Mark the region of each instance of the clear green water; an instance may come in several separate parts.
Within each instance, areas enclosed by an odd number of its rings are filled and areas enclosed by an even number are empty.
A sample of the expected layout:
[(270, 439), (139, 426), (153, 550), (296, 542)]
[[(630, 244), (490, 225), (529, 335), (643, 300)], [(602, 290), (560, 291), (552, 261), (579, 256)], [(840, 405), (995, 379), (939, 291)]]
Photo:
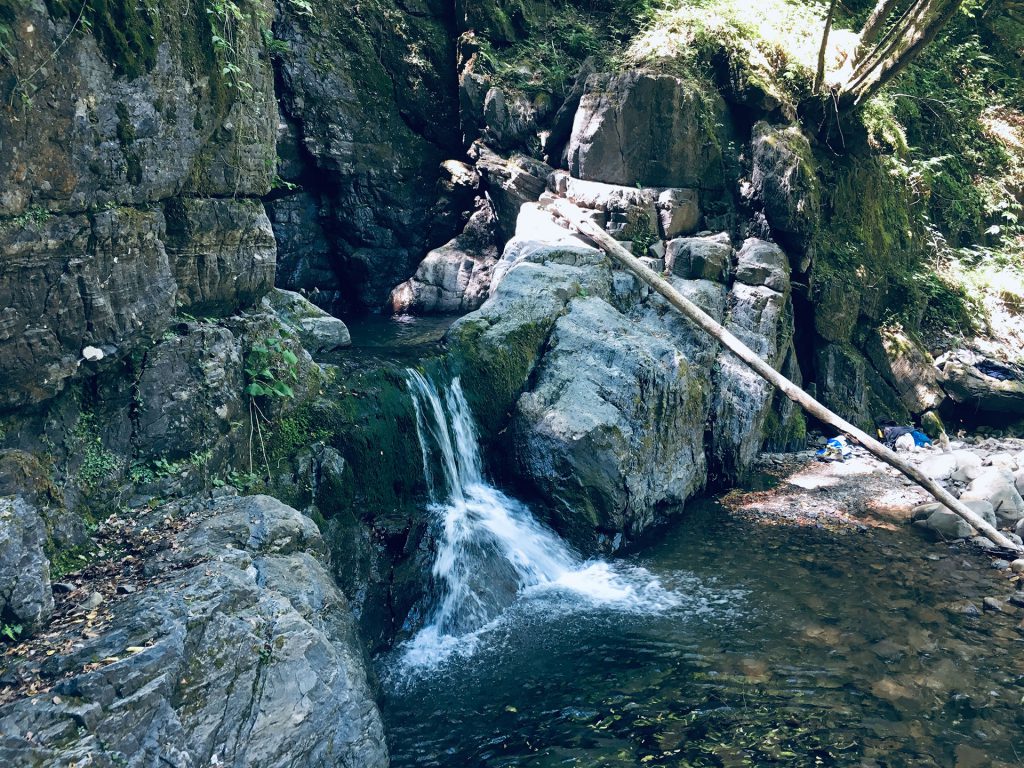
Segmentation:
[(681, 606), (661, 614), (637, 615), (594, 608), (552, 595), (522, 600), (480, 642), (472, 656), (456, 656), (434, 669), (403, 672), (396, 657), (381, 659), (385, 717), (395, 768), (410, 766), (955, 766), (1024, 765), (1024, 655), (1016, 614), (963, 614), (960, 601), (1009, 596), (1013, 587), (984, 557), (920, 541), (909, 530), (850, 533), (757, 524), (732, 517), (713, 504), (703, 504), (633, 560), (684, 596)]

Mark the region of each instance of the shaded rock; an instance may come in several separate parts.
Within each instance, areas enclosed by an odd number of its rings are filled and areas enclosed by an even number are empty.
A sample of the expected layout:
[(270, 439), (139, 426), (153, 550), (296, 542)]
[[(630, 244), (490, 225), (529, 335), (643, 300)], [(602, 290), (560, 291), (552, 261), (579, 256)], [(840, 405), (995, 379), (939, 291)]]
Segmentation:
[(706, 111), (705, 99), (683, 81), (670, 76), (634, 70), (612, 74), (594, 74), (587, 78), (585, 91), (576, 114), (567, 152), (568, 169), (577, 178), (630, 186), (720, 189), (723, 185), (719, 144), (707, 128), (719, 122), (719, 104)]
[(815, 355), (815, 368), (817, 375), (818, 399), (827, 407), (855, 424), (868, 424), (872, 417), (867, 403), (866, 378), (866, 361), (851, 345), (827, 344), (817, 348)]
[(350, 301), (341, 267), (333, 255), (329, 237), (323, 229), (317, 200), (307, 192), (293, 194), (267, 200), (266, 207), (277, 244), (277, 257), (275, 285), (286, 290), (306, 292), (317, 305), (328, 311), (340, 312), (349, 308)]
[(158, 459), (177, 460), (206, 451), (218, 441), (232, 435), (231, 422), (242, 421), (246, 414), (244, 358), (241, 339), (227, 328), (203, 323), (181, 323), (177, 333), (169, 334), (148, 352), (138, 375), (134, 421), (134, 436), (137, 460), (144, 462)]
[[(0, 409), (45, 400), (60, 391), (66, 380), (81, 371), (93, 372), (116, 363), (119, 358), (150, 344), (165, 328), (174, 308), (176, 288), (172, 267), (162, 242), (165, 224), (162, 212), (119, 208), (86, 215), (56, 216), (20, 227), (0, 228), (0, 345)], [(105, 359), (96, 363), (82, 362), (82, 349), (92, 345), (104, 351)]]
[(815, 330), (824, 339), (830, 342), (841, 343), (849, 342), (860, 314), (860, 292), (857, 286), (830, 275), (824, 278), (814, 273), (811, 284), (813, 296)]
[(40, 626), (53, 612), (53, 601), (50, 580), (50, 564), (44, 550), (47, 536), (44, 521), (35, 508), (18, 496), (0, 497), (0, 622), (21, 625), (24, 631), (32, 631)]
[(563, 155), (570, 137), (576, 113), (585, 90), (587, 78), (596, 72), (594, 57), (588, 57), (581, 65), (573, 84), (553, 118), (550, 124), (548, 137), (545, 144), (546, 161), (553, 166), (565, 163)]
[(942, 367), (942, 387), (955, 402), (983, 412), (1024, 414), (1024, 373), (1014, 367), (993, 361), (961, 349), (945, 361)]
[(732, 270), (732, 261), (734, 253), (727, 232), (711, 237), (678, 238), (667, 242), (665, 256), (666, 266), (672, 273), (684, 279), (704, 279), (719, 282), (726, 282)]
[(1016, 472), (1014, 476), (1015, 487), (1018, 492), (1024, 496), (1024, 468)]
[(755, 196), (762, 204), (769, 223), (773, 229), (794, 237), (794, 245), (806, 245), (819, 223), (820, 215), (820, 193), (814, 161), (809, 142), (798, 127), (777, 128), (763, 121), (755, 124), (752, 131), (753, 162), (751, 184)]
[(532, 389), (518, 400), (514, 424), (515, 457), (522, 473), (548, 498), (556, 500), (555, 517), (559, 528), (587, 550), (595, 548), (594, 532), (638, 534), (655, 522), (654, 509), (666, 505), (680, 505), (704, 484), (703, 414), (697, 405), (703, 400), (703, 388), (683, 354), (670, 339), (639, 328), (599, 297), (576, 299), (556, 325)]
[(946, 397), (939, 383), (939, 374), (932, 361), (931, 355), (914, 339), (898, 327), (887, 327), (878, 332), (869, 333), (864, 349), (870, 361), (883, 378), (895, 388), (908, 411), (916, 414), (938, 407)]
[(526, 97), (519, 93), (514, 93), (509, 97), (501, 88), (491, 87), (485, 95), (483, 109), (485, 127), (484, 138), (488, 144), (499, 150), (508, 150), (526, 146), (530, 137), (535, 134), (537, 127), (531, 103)]
[[(382, 724), (370, 688), (347, 603), (321, 562), (323, 543), (314, 523), (271, 497), (226, 498), (208, 504), (198, 525), (177, 538), (179, 542), (146, 565), (148, 572), (165, 578), (114, 604), (110, 627), (69, 654), (52, 656), (43, 671), (61, 679), (52, 692), (0, 706), (0, 759), (6, 764), (70, 764), (86, 759), (97, 765), (172, 763), (178, 765), (288, 766), (293, 764), (387, 766)], [(117, 661), (81, 672), (88, 661), (113, 658)]]
[(280, 289), (273, 289), (266, 297), (267, 306), (280, 318), (283, 323), (295, 332), (305, 349), (313, 354), (325, 352), (351, 346), (351, 337), (348, 329), (343, 321), (325, 312), (300, 294)]
[(389, 300), (390, 309), (395, 313), (408, 312), (427, 314), (440, 313), (464, 313), (478, 308), (487, 297), (493, 272), (498, 256), (493, 229), (494, 220), (489, 210), (485, 209), (475, 213), (463, 233), (440, 248), (430, 252), (419, 266), (414, 276), (394, 289)]
[(276, 243), (271, 223), (260, 201), (233, 199), (178, 199), (165, 204), (167, 227), (165, 242), (168, 256), (172, 263), (178, 288), (177, 303), (179, 308), (196, 315), (227, 315), (254, 304), (273, 287), (276, 261)]

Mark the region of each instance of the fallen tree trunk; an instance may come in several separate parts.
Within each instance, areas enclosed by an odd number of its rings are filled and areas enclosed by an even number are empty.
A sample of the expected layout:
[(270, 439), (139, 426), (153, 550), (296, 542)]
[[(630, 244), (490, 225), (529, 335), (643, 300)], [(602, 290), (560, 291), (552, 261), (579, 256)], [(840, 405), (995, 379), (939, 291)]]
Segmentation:
[(676, 309), (699, 327), (721, 343), (757, 373), (816, 418), (847, 435), (879, 459), (895, 468), (931, 494), (936, 499), (970, 524), (998, 546), (1017, 552), (1024, 551), (1022, 547), (1013, 542), (933, 480), (862, 430), (828, 409), (778, 372), (720, 324), (681, 294), (666, 280), (644, 264), (600, 227), (588, 219), (580, 208), (564, 200), (556, 200), (551, 205), (552, 210), (663, 297)]

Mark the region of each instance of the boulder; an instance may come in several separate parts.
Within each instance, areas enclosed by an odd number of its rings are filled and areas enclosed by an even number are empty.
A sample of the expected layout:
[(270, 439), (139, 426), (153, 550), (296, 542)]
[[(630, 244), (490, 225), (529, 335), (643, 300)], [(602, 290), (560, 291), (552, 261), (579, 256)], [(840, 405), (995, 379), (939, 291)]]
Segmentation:
[(958, 467), (957, 458), (952, 454), (938, 454), (940, 455), (929, 456), (919, 463), (919, 468), (925, 476), (934, 480), (948, 480)]
[(705, 384), (669, 335), (657, 335), (633, 323), (604, 300), (594, 297), (572, 300), (567, 314), (558, 320), (531, 389), (518, 400), (513, 424), (516, 461), (521, 473), (547, 498), (554, 500), (555, 525), (580, 547), (591, 552), (597, 545), (594, 532), (614, 537), (618, 532), (634, 538), (656, 521), (655, 509), (680, 505), (704, 485), (703, 403)]
[(992, 504), (999, 519), (1004, 522), (1015, 522), (1024, 517), (1024, 500), (1015, 488), (1013, 474), (1007, 470), (995, 469), (989, 469), (971, 482), (960, 498), (963, 502), (981, 500), (985, 500)]
[(49, 617), (54, 607), (50, 579), (50, 564), (45, 552), (47, 537), (44, 520), (33, 506), (21, 496), (0, 497), (0, 621), (7, 624), (19, 625), (24, 632), (30, 632), (41, 626)]
[(680, 78), (637, 70), (623, 72), (594, 74), (588, 77), (575, 119), (567, 151), (568, 169), (577, 178), (628, 186), (721, 189), (723, 185), (720, 145), (710, 128), (721, 122), (722, 102), (710, 102)]
[(1024, 373), (1016, 366), (995, 361), (965, 350), (959, 350), (945, 361), (942, 367), (942, 387), (957, 404), (968, 405), (971, 409), (987, 413), (1024, 414)]
[(256, 767), (345, 764), (381, 768), (388, 764), (383, 730), (347, 602), (324, 567), (325, 547), (314, 522), (268, 496), (208, 501), (194, 526), (176, 536), (173, 545), (146, 563), (147, 575), (159, 577), (142, 590), (110, 605), (111, 620), (97, 635), (49, 658), (42, 669), (55, 685), (50, 692), (0, 706), (0, 762), (7, 765), (156, 765), (227, 765)]
[(536, 202), (546, 190), (548, 177), (553, 169), (542, 162), (523, 154), (514, 154), (508, 158), (502, 157), (481, 143), (476, 143), (470, 150), (470, 155), (475, 161), (475, 166), (481, 177), (483, 186), (492, 205), (499, 242), (504, 243), (514, 236), (520, 209), (524, 203)]
[(747, 238), (737, 254), (735, 281), (753, 286), (764, 286), (774, 291), (788, 294), (790, 281), (789, 261), (786, 255), (777, 245), (755, 238)]
[(1024, 497), (1024, 468), (1016, 472), (1014, 476), (1016, 490)]
[(464, 313), (478, 308), (487, 297), (493, 271), (499, 255), (495, 245), (494, 218), (488, 207), (474, 213), (463, 232), (444, 246), (429, 253), (411, 278), (394, 289), (389, 300), (390, 310), (396, 313), (407, 312), (422, 314)]
[(581, 65), (572, 86), (552, 119), (548, 131), (548, 136), (545, 142), (545, 160), (553, 166), (566, 165), (563, 155), (570, 137), (576, 113), (586, 88), (586, 81), (589, 76), (595, 73), (595, 61), (593, 57), (588, 57)]
[(734, 254), (727, 232), (709, 237), (699, 237), (679, 238), (671, 240), (666, 244), (665, 255), (666, 267), (674, 274), (684, 279), (704, 279), (722, 283), (727, 282), (732, 270), (732, 261)]
[(297, 335), (303, 347), (312, 354), (327, 352), (351, 346), (350, 332), (344, 322), (322, 310), (299, 293), (280, 289), (273, 289), (266, 298), (266, 305), (283, 323)]
[(698, 191), (694, 189), (667, 189), (660, 192), (656, 205), (661, 237), (667, 240), (689, 234), (696, 230), (699, 223), (701, 214), (698, 202)]
[(793, 236), (795, 246), (805, 246), (820, 223), (820, 194), (814, 160), (809, 141), (797, 126), (777, 127), (762, 121), (755, 124), (752, 131), (752, 163), (751, 186), (755, 196), (762, 204), (771, 229)]
[(485, 95), (483, 109), (485, 127), (484, 138), (488, 144), (499, 150), (508, 150), (525, 147), (537, 129), (534, 111), (529, 100), (520, 93), (514, 93), (509, 96), (501, 88), (491, 87)]
[(1014, 472), (1018, 469), (1018, 463), (1016, 457), (1005, 452), (989, 455), (983, 462), (984, 466), (989, 466)]
[(914, 525), (927, 529), (943, 539), (957, 539), (966, 538), (976, 535), (975, 529), (961, 518), (951, 511), (945, 508), (941, 508), (931, 513), (927, 518), (916, 521)]

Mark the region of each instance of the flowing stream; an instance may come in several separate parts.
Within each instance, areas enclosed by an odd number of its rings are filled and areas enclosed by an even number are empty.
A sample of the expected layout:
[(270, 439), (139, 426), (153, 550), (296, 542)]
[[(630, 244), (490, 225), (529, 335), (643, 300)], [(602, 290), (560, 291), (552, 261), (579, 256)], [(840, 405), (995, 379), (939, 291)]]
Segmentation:
[(472, 423), (457, 380), (443, 394), (428, 381), (411, 373), (442, 546), (434, 569), (438, 587), (431, 622), (415, 639), (379, 661), (384, 697), (382, 703), (394, 767), (489, 768), (753, 766), (852, 766), (872, 768), (1024, 765), (1024, 658), (1019, 614), (978, 611), (984, 596), (1005, 597), (1008, 581), (983, 558), (922, 540), (905, 527), (841, 531), (773, 525), (731, 515), (711, 501), (693, 503), (679, 522), (661, 531), (642, 554), (609, 563), (583, 560), (533, 519), (527, 508), (485, 481)]
[(427, 626), (404, 648), (404, 665), (430, 668), (446, 660), (451, 653), (470, 654), (484, 633), (502, 620), (506, 610), (522, 599), (560, 603), (563, 609), (584, 606), (602, 606), (625, 612), (660, 612), (677, 607), (680, 600), (646, 570), (625, 564), (583, 559), (549, 529), (538, 522), (524, 504), (493, 487), (485, 480), (475, 425), (458, 378), (443, 393), (417, 370), (409, 369), (408, 377), (417, 419), (417, 429), (431, 500), (431, 508), (438, 525), (438, 549), (432, 572), (438, 589)]

